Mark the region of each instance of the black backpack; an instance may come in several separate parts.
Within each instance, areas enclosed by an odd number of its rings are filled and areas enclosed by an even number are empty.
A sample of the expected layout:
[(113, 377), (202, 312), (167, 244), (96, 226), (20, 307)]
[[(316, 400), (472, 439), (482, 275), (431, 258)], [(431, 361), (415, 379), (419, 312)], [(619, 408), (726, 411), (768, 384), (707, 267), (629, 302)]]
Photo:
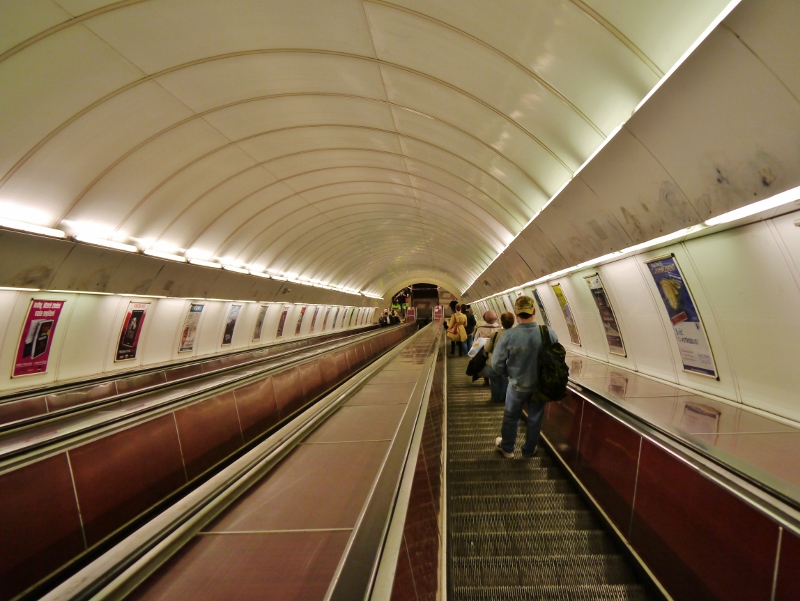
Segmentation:
[(547, 326), (539, 325), (542, 339), (542, 346), (538, 355), (538, 383), (537, 402), (544, 402), (558, 401), (566, 396), (569, 370), (565, 360), (566, 352), (564, 348), (560, 343), (551, 341)]

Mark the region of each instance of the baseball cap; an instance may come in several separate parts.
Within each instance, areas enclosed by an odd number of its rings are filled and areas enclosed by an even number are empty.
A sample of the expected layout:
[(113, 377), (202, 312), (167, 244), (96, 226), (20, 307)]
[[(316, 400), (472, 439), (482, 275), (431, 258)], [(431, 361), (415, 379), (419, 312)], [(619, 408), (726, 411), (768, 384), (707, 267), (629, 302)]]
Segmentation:
[(534, 314), (534, 302), (532, 298), (528, 296), (521, 296), (516, 299), (514, 306), (515, 314), (519, 314), (523, 313), (528, 314)]

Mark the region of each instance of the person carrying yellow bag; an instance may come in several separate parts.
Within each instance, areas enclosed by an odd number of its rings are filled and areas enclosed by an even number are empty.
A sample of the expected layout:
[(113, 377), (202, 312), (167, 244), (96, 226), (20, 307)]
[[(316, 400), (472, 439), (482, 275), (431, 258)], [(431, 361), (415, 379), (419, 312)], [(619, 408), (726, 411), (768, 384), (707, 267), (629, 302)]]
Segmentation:
[(454, 356), (457, 343), (460, 357), (467, 354), (468, 349), (466, 343), (467, 339), (467, 335), (465, 327), (467, 323), (467, 317), (461, 311), (462, 308), (460, 304), (455, 305), (455, 312), (451, 318), (447, 332), (447, 337), (451, 342), (451, 349), (450, 354)]

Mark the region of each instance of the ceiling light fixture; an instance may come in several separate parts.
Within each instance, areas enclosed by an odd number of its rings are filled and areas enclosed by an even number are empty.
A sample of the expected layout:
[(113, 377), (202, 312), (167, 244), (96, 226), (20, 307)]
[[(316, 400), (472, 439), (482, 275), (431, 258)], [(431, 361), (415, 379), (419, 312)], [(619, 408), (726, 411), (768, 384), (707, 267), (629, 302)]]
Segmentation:
[(136, 246), (110, 240), (98, 238), (81, 234), (75, 235), (75, 240), (80, 242), (127, 252), (138, 252), (139, 250)]
[(60, 230), (4, 218), (0, 218), (0, 227), (56, 238), (66, 238), (66, 233)]
[(147, 249), (142, 251), (145, 255), (168, 260), (180, 262), (187, 262), (187, 259), (183, 256), (170, 253), (163, 251), (152, 249)]
[(222, 267), (226, 270), (238, 273), (244, 274), (248, 274), (250, 272), (245, 268), (232, 265), (225, 265)]
[(707, 220), (703, 223), (708, 226), (713, 226), (741, 219), (771, 209), (793, 202), (800, 199), (800, 187), (795, 187), (763, 200), (758, 201)]
[(195, 265), (211, 268), (218, 269), (222, 268), (221, 264), (215, 262), (202, 259), (193, 258), (189, 258), (188, 263)]

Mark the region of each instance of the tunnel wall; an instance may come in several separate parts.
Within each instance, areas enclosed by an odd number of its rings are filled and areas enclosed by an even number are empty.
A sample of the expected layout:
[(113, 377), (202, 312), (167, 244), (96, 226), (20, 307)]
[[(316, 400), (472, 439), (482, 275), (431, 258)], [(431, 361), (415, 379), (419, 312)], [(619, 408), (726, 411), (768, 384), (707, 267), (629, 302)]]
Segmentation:
[[(12, 391), (150, 366), (183, 361), (196, 357), (225, 353), (309, 334), (315, 310), (319, 308), (313, 334), (321, 334), (326, 311), (331, 309), (324, 332), (331, 332), (336, 309), (340, 311), (335, 330), (348, 329), (376, 321), (375, 308), (290, 303), (142, 297), (65, 292), (0, 290), (0, 391)], [(47, 373), (11, 378), (21, 334), (32, 299), (57, 300), (66, 301), (53, 335)], [(129, 360), (115, 361), (119, 340), (130, 302), (148, 303), (135, 357)], [(192, 351), (179, 352), (179, 347), (184, 321), (191, 303), (204, 304)], [(242, 305), (230, 345), (223, 345), (223, 333), (231, 305)], [(253, 340), (254, 326), (261, 305), (269, 305), (260, 339)], [(289, 307), (281, 338), (277, 338), (278, 323), (284, 306)], [(298, 335), (295, 330), (303, 307), (307, 308)], [(350, 318), (360, 308), (362, 315)]]
[[(800, 402), (797, 398), (800, 381), (797, 358), (800, 353), (800, 228), (793, 224), (800, 219), (800, 210), (766, 220), (675, 244), (572, 273), (535, 286), (559, 339), (568, 350), (662, 379), (800, 423)], [(662, 300), (645, 262), (668, 254), (674, 254), (705, 328), (719, 375), (719, 380), (684, 370), (679, 348)], [(584, 277), (599, 273), (616, 316), (628, 356), (610, 353), (599, 312)], [(560, 283), (572, 311), (580, 336), (580, 345), (572, 344), (564, 315), (551, 287)], [(529, 294), (533, 287), (525, 286), (522, 291)]]

